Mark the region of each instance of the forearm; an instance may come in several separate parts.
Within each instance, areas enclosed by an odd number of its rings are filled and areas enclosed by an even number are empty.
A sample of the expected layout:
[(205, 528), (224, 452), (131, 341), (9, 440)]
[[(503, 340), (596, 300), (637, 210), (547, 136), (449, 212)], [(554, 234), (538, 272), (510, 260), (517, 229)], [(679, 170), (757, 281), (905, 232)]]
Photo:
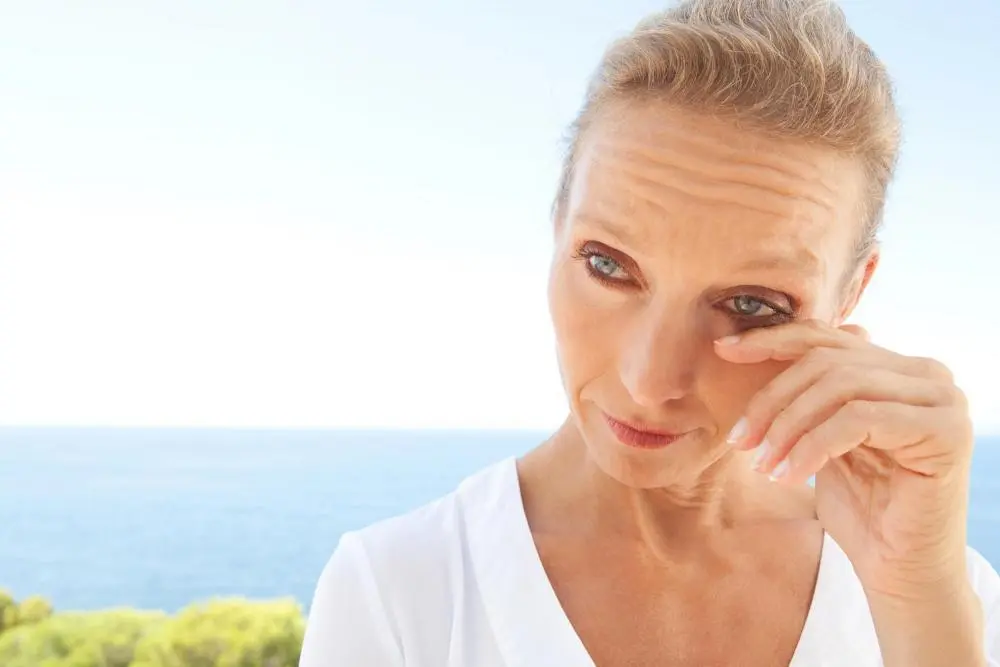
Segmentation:
[(984, 651), (983, 618), (981, 603), (968, 582), (964, 582), (946, 591), (923, 591), (910, 596), (886, 596), (869, 594), (868, 598), (885, 667), (987, 667)]

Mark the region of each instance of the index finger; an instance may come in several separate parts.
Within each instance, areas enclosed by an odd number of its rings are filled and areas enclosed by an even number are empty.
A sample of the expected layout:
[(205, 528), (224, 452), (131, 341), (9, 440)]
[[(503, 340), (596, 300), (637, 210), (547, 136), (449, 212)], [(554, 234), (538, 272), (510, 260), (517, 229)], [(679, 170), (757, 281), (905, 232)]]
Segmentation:
[(871, 339), (870, 333), (864, 328), (858, 325), (852, 324), (845, 324), (838, 327), (841, 330), (862, 338), (865, 342), (869, 342)]
[(855, 325), (847, 325), (837, 328), (817, 320), (807, 320), (776, 326), (751, 330), (743, 333), (715, 340), (715, 350), (723, 359), (735, 363), (757, 363), (768, 360), (785, 361), (798, 359), (811, 349), (818, 347), (827, 347), (844, 349), (858, 347), (867, 344), (867, 332)]

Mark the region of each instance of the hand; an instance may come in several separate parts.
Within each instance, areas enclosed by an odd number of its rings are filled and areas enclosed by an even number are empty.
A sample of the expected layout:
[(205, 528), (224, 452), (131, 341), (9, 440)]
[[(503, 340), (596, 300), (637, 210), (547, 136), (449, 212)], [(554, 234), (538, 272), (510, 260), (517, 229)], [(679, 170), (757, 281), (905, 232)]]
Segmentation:
[(901, 355), (871, 344), (862, 328), (848, 326), (836, 328), (817, 322), (801, 322), (748, 332), (716, 342), (717, 355), (732, 363), (792, 362), (751, 399), (744, 418), (733, 432), (735, 448), (756, 449), (757, 469), (784, 483), (800, 484), (815, 475), (817, 514), (822, 525), (847, 554), (870, 598), (916, 601), (921, 596), (940, 599), (945, 589), (959, 591), (968, 584), (966, 573), (966, 535), (967, 489), (973, 439), (966, 399), (954, 383), (951, 373), (937, 361)]

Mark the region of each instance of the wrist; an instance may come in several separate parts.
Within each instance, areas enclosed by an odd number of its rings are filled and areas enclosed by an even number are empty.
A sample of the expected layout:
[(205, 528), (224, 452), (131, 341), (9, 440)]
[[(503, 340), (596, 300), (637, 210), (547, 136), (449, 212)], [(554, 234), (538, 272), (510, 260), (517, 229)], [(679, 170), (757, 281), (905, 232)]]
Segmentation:
[(868, 593), (868, 599), (885, 667), (952, 667), (956, 665), (975, 667), (985, 666), (982, 606), (966, 577), (960, 582), (940, 582), (935, 586), (889, 594), (874, 592)]

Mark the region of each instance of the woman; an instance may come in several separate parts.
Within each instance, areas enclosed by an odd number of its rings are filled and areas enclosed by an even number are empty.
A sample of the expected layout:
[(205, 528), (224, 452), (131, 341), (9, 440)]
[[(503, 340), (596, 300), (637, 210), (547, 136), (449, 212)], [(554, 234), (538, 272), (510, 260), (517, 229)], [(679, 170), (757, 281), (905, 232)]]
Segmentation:
[(574, 132), (554, 210), (555, 249), (548, 294), (571, 416), (550, 439), (523, 457), (500, 462), (466, 480), (455, 492), (426, 507), (344, 536), (318, 583), (302, 653), (301, 667), (584, 666), (663, 665), (968, 667), (1000, 664), (1000, 578), (981, 556), (966, 547), (966, 507), (973, 434), (964, 398), (941, 363), (896, 354), (871, 343), (862, 329), (845, 324), (879, 263), (876, 235), (898, 148), (898, 124), (887, 76), (871, 51), (850, 31), (840, 10), (819, 0), (692, 0), (648, 20), (609, 50), (595, 76)]

